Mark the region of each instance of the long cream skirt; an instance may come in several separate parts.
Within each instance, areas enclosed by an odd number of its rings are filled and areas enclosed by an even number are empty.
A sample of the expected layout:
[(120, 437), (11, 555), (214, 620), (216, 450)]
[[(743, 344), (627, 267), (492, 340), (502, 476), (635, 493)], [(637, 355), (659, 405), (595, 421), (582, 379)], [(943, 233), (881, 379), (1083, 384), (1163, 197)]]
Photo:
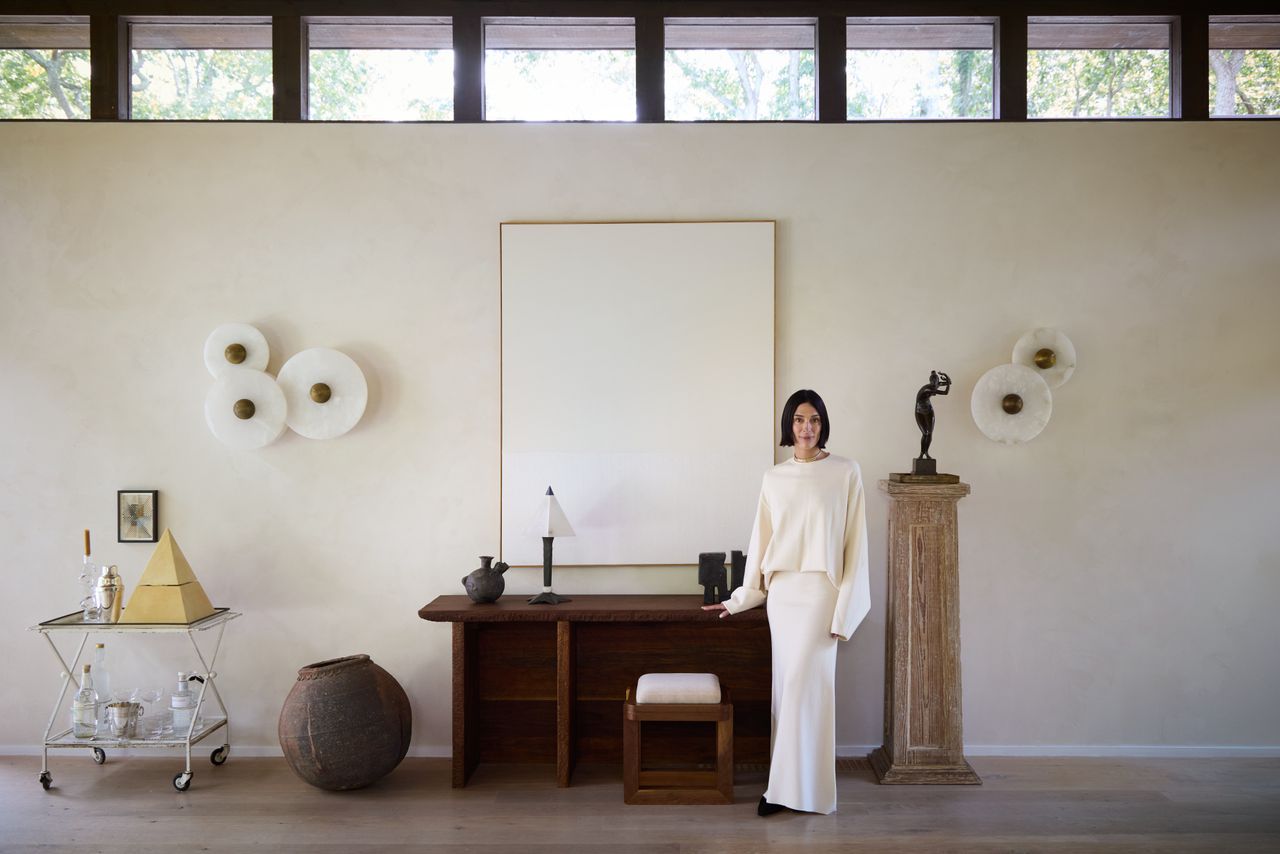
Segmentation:
[(771, 759), (766, 801), (799, 810), (827, 814), (836, 811), (835, 740), (835, 670), (838, 642), (830, 633), (838, 593), (824, 572), (782, 572), (772, 573), (768, 587), (767, 610), (772, 646), (772, 712)]

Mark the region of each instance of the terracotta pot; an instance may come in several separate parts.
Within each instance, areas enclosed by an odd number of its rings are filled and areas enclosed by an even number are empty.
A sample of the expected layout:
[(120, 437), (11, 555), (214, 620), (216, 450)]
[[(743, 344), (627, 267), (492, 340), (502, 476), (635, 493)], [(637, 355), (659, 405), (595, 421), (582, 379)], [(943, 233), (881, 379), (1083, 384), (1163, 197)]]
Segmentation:
[(411, 738), (411, 711), (408, 698), (401, 686), (389, 673), (362, 654), (315, 663), (302, 668), (284, 704), (279, 718), (278, 735), (286, 759), (297, 776), (317, 787), (330, 790), (345, 790), (366, 787), (392, 771), (406, 755)]

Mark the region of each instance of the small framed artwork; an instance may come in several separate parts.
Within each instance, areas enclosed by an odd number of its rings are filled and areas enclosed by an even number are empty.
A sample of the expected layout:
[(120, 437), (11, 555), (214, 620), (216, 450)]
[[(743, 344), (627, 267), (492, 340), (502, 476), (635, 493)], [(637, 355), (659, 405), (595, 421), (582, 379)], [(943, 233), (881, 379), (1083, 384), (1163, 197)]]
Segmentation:
[(137, 542), (154, 543), (158, 541), (157, 525), (158, 490), (126, 491), (122, 490), (117, 492), (118, 514), (118, 533), (117, 542), (122, 543)]

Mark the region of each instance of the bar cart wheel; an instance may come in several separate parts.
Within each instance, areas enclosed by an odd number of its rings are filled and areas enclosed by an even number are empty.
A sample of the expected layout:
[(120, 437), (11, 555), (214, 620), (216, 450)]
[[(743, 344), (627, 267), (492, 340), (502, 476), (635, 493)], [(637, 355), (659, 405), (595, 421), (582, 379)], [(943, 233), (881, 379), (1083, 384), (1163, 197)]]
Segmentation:
[(45, 791), (50, 790), (52, 779), (51, 773), (47, 771), (43, 771), (39, 776), (39, 780), (42, 786)]
[(224, 764), (229, 754), (229, 745), (225, 744), (211, 752), (210, 759), (211, 763), (215, 766), (220, 766)]
[(181, 772), (173, 777), (173, 785), (176, 790), (180, 792), (186, 792), (190, 787), (191, 781), (193, 776), (191, 772)]
[(105, 752), (102, 748), (94, 747), (92, 751), (93, 760), (96, 764), (101, 765), (105, 764), (106, 756)]

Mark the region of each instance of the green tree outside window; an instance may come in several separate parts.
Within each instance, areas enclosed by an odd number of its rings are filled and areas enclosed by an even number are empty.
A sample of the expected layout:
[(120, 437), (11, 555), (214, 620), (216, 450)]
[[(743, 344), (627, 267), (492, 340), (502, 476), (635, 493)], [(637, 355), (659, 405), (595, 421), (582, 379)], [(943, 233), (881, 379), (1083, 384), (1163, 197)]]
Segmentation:
[(1028, 50), (1028, 117), (1038, 118), (1168, 117), (1170, 113), (1169, 51), (1165, 50), (1123, 49), (1083, 49), (1079, 50)]
[(90, 83), (89, 50), (0, 49), (0, 118), (63, 119), (89, 119)]
[(852, 119), (900, 119), (919, 118), (936, 119), (991, 118), (993, 114), (993, 52), (988, 50), (948, 49), (856, 49), (847, 52), (846, 70), (847, 90), (847, 118)]
[(666, 117), (671, 120), (811, 120), (815, 117), (815, 52), (811, 50), (763, 50), (684, 49), (666, 51)]
[(1250, 115), (1280, 115), (1280, 50), (1242, 49), (1210, 50), (1210, 94), (1211, 114), (1215, 116)]

